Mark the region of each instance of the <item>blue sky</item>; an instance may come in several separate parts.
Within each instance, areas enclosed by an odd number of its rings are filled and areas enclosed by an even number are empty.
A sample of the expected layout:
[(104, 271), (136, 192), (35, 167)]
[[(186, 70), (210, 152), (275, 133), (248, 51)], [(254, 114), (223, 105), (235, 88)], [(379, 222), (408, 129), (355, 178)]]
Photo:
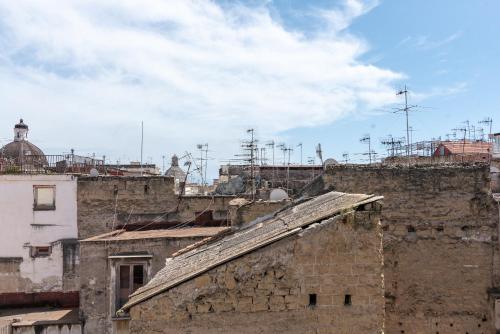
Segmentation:
[[(124, 0), (66, 2), (26, 0), (16, 1), (0, 0), (0, 144), (11, 140), (12, 126), (20, 116), (31, 126), (30, 139), (51, 155), (75, 149), (77, 153), (104, 155), (116, 162), (139, 159), (140, 121), (145, 123), (145, 159), (161, 164), (161, 156), (196, 150), (196, 144), (208, 142), (211, 150), (210, 172), (215, 176), (218, 164), (238, 151), (238, 140), (244, 138), (246, 128), (254, 127), (262, 142), (271, 139), (296, 147), (299, 142), (304, 143), (304, 157), (313, 156), (315, 144), (321, 143), (327, 156), (341, 160), (343, 152), (349, 152), (352, 161), (361, 162), (366, 148), (358, 139), (369, 132), (376, 152), (385, 153), (378, 140), (390, 134), (396, 137), (404, 137), (404, 118), (387, 111), (401, 100), (394, 93), (406, 83), (411, 91), (410, 102), (426, 107), (411, 115), (414, 140), (444, 136), (467, 119), (473, 124), (488, 116), (499, 122), (497, 85), (500, 69), (499, 63), (500, 1), (395, 1), (381, 0), (297, 1), (285, 0), (240, 2)], [(301, 159), (296, 148), (295, 161)]]
[[(415, 94), (409, 98), (415, 104), (424, 106), (420, 111), (411, 115), (410, 121), (414, 129), (413, 140), (424, 140), (452, 133), (451, 129), (463, 126), (463, 121), (469, 120), (472, 124), (487, 117), (493, 117), (494, 131), (499, 129), (500, 119), (500, 96), (497, 88), (500, 75), (499, 57), (500, 51), (500, 19), (500, 1), (412, 1), (382, 1), (368, 13), (356, 19), (349, 28), (349, 32), (366, 40), (370, 45), (370, 50), (360, 58), (366, 62), (405, 74), (406, 78), (395, 83), (395, 90), (400, 88), (406, 83)], [(355, 154), (367, 151), (366, 145), (359, 143), (358, 138), (366, 133), (370, 133), (378, 153), (385, 153), (378, 140), (391, 134), (395, 137), (405, 137), (404, 117), (390, 113), (383, 113), (375, 116), (347, 117), (330, 125), (312, 129), (295, 129), (286, 133), (295, 138), (312, 138), (327, 144), (323, 146), (328, 154), (340, 159), (343, 152), (349, 152), (353, 161), (366, 158)], [(289, 10), (303, 2), (277, 1), (280, 5)], [(308, 146), (314, 146), (313, 139)]]

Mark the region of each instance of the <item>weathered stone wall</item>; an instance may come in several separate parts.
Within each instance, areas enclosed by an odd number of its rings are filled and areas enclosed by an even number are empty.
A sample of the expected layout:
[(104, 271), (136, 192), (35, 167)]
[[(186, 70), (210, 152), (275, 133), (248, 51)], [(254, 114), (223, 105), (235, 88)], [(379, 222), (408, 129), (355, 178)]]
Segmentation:
[(498, 209), (490, 194), (489, 165), (456, 165), (452, 166), (389, 167), (351, 166), (334, 166), (329, 168), (322, 179), (316, 183), (317, 188), (332, 188), (339, 191), (357, 193), (370, 193), (384, 195), (384, 208), (382, 212), (382, 221), (384, 232), (384, 270), (387, 307), (386, 324), (386, 333), (494, 333), (493, 299), (489, 296), (488, 291), (499, 286), (498, 233)]
[(494, 158), (491, 162), (490, 168), (491, 182), (491, 187), (492, 191), (496, 193), (500, 193), (500, 158)]
[(158, 226), (173, 225), (189, 222), (194, 223), (199, 219), (202, 226), (212, 223), (220, 225), (227, 222), (227, 206), (229, 201), (235, 197), (229, 196), (185, 196), (180, 199), (174, 192), (174, 179), (169, 177), (84, 177), (78, 179), (78, 230), (79, 238), (83, 239), (105, 233), (117, 228), (148, 224), (152, 229)]
[(160, 177), (80, 177), (78, 181), (77, 195), (78, 211), (78, 237), (82, 239), (108, 232), (122, 223), (117, 220), (117, 216), (127, 216), (134, 213), (140, 213), (163, 212), (172, 210), (176, 205), (174, 190), (174, 178)]
[(378, 211), (362, 211), (331, 219), (307, 228), (298, 235), (291, 236), (220, 266), (131, 308), (130, 333), (271, 333), (382, 333), (384, 325), (384, 309), (381, 234)]
[(257, 218), (261, 218), (271, 214), (281, 209), (291, 202), (286, 200), (280, 201), (256, 201), (252, 202), (248, 200), (241, 198), (237, 198), (229, 203), (229, 209), (230, 221), (232, 228), (236, 229), (240, 228), (246, 224), (251, 222), (257, 219)]
[(153, 256), (147, 260), (149, 279), (165, 265), (165, 259), (177, 251), (200, 240), (200, 238), (187, 238), (167, 239), (156, 239), (125, 240), (115, 241), (84, 241), (80, 243), (81, 260), (80, 269), (81, 276), (80, 299), (80, 308), (81, 316), (85, 323), (85, 333), (91, 334), (112, 333), (112, 317), (114, 317), (114, 286), (113, 282), (114, 260), (108, 258), (109, 256), (126, 252), (137, 253), (146, 252)]

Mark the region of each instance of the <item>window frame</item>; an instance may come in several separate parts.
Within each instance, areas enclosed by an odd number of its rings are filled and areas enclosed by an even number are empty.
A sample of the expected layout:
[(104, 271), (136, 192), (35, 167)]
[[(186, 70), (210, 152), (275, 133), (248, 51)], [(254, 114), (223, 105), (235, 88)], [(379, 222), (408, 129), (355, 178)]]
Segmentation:
[[(52, 247), (50, 246), (30, 246), (30, 256), (33, 258), (37, 258), (50, 257), (52, 253)], [(47, 249), (47, 251), (45, 252), (41, 252), (40, 254), (40, 249)]]
[[(56, 186), (54, 185), (34, 185), (33, 188), (33, 210), (36, 211), (52, 211), (56, 210)], [(38, 190), (41, 189), (52, 189), (53, 195), (53, 197), (52, 204), (38, 204)]]
[[(113, 315), (116, 315), (116, 313), (128, 300), (123, 303), (123, 305), (120, 305), (121, 274), (121, 266), (127, 266), (129, 271), (129, 282), (128, 286), (129, 292), (128, 297), (139, 288), (146, 285), (149, 280), (149, 274), (150, 262), (146, 259), (142, 260), (122, 259), (121, 260), (115, 261), (113, 271), (114, 269), (115, 278), (113, 295), (113, 308), (112, 306)], [(142, 266), (143, 278), (143, 282), (141, 286), (134, 290), (134, 266)]]

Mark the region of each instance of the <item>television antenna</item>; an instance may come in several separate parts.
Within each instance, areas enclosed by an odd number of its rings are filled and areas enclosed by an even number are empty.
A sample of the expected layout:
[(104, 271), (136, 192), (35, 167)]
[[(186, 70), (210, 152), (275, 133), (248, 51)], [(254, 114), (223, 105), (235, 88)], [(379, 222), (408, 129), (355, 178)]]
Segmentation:
[(367, 134), (360, 138), (360, 142), (364, 143), (368, 143), (368, 147), (369, 163), (370, 164), (372, 163), (372, 159), (371, 142), (371, 138), (369, 134)]

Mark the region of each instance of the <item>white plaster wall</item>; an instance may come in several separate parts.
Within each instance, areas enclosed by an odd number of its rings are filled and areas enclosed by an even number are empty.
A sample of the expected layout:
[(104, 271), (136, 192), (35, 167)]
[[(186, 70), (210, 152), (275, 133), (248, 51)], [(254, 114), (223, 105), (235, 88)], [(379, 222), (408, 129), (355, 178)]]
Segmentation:
[(46, 325), (40, 330), (36, 330), (34, 326), (14, 327), (12, 334), (81, 334), (82, 330), (81, 325), (77, 324), (71, 325)]
[[(76, 177), (69, 175), (0, 175), (0, 225), (2, 229), (0, 233), (0, 257), (22, 257), (23, 261), (21, 265), (21, 277), (29, 279), (34, 285), (44, 285), (48, 283), (46, 291), (57, 289), (57, 285), (62, 286), (62, 275), (63, 265), (62, 244), (53, 242), (63, 239), (77, 238), (77, 186)], [(33, 211), (34, 200), (33, 189), (34, 185), (56, 185), (56, 209), (49, 211)], [(49, 246), (53, 247), (51, 256), (42, 258), (30, 258), (30, 246)], [(35, 290), (40, 291), (37, 287)]]

